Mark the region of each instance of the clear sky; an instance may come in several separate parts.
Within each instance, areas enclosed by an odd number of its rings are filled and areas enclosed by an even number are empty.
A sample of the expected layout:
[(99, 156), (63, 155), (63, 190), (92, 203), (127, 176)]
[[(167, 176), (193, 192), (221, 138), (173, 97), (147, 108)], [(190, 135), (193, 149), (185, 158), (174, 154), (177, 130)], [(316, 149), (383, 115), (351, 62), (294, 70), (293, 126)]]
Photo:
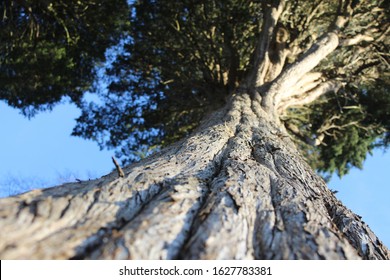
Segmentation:
[[(79, 179), (83, 180), (96, 178), (105, 175), (114, 168), (111, 158), (113, 151), (100, 151), (96, 143), (70, 136), (73, 128), (80, 113), (76, 107), (65, 103), (55, 107), (52, 112), (42, 112), (30, 120), (22, 116), (18, 111), (7, 106), (4, 102), (0, 102), (0, 198), (19, 191), (28, 189), (58, 184), (62, 181)], [(354, 169), (341, 180), (334, 175), (329, 185), (330, 188), (339, 191), (336, 195), (343, 203), (362, 218), (385, 244), (390, 248), (390, 153), (384, 153), (380, 150), (376, 150), (373, 156), (369, 156), (365, 162), (363, 170)]]

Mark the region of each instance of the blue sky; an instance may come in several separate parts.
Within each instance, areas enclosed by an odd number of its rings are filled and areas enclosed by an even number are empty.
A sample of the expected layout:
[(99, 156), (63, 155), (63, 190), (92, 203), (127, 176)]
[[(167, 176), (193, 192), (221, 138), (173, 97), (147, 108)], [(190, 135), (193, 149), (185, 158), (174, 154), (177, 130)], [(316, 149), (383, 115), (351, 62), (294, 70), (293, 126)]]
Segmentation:
[[(7, 106), (4, 102), (0, 102), (0, 129), (1, 133), (0, 140), (0, 198), (19, 191), (22, 184), (24, 190), (34, 188), (58, 184), (63, 181), (79, 179), (83, 180), (96, 178), (105, 175), (114, 168), (111, 158), (113, 151), (100, 150), (96, 143), (79, 138), (69, 136), (76, 123), (75, 119), (81, 114), (75, 106), (66, 103), (56, 106), (52, 112), (44, 112), (40, 113), (30, 120), (22, 116), (18, 111)], [(347, 175), (341, 179), (334, 175), (329, 185), (330, 188), (338, 191), (337, 196), (343, 203), (362, 218), (385, 244), (390, 248), (390, 205), (389, 201), (390, 193), (390, 153), (384, 153), (380, 150), (376, 150), (373, 156), (368, 156), (363, 170), (354, 169)]]

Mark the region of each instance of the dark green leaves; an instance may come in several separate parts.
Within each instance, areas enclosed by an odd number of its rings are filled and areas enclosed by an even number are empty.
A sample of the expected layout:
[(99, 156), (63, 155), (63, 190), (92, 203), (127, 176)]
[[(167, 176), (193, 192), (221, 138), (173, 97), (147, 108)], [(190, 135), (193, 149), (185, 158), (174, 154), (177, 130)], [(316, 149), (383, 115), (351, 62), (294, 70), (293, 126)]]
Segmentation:
[(125, 0), (105, 1), (56, 1), (52, 2), (43, 0), (35, 1), (24, 1), (4, 0), (0, 5), (1, 16), (0, 25), (0, 97), (13, 107), (21, 108), (26, 115), (31, 116), (38, 110), (49, 108), (64, 96), (69, 96), (74, 102), (79, 103), (82, 95), (91, 85), (95, 77), (95, 65), (105, 60), (105, 50), (110, 46), (118, 42), (127, 24), (127, 4)]

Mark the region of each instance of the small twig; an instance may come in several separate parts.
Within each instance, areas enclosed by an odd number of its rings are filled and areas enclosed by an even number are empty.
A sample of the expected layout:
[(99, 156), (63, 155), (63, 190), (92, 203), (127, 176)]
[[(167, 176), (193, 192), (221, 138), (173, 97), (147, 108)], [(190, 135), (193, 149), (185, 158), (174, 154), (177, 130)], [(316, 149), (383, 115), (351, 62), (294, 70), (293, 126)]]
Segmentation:
[(112, 160), (115, 166), (118, 173), (119, 178), (120, 177), (124, 177), (125, 175), (122, 169), (119, 164), (113, 156), (112, 155)]

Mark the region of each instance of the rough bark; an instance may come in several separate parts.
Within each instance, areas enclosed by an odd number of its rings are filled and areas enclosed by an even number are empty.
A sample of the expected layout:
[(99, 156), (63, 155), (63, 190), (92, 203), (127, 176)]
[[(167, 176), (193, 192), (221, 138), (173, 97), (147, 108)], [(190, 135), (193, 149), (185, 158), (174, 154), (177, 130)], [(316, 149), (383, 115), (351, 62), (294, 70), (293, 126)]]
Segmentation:
[(137, 164), (124, 168), (125, 177), (119, 177), (117, 171), (94, 181), (67, 184), (54, 188), (38, 190), (1, 200), (0, 207), (1, 218), (0, 255), (1, 259), (195, 259), (389, 259), (389, 252), (361, 219), (343, 206), (304, 161), (287, 135), (275, 125), (257, 101), (252, 101), (248, 94), (234, 95), (226, 107), (213, 114), (192, 136)]
[[(326, 33), (292, 64), (284, 68), (285, 47), (272, 54), (272, 37), (278, 32), (277, 23), (284, 1), (279, 1), (266, 14), (270, 21), (264, 23), (262, 37), (257, 46), (252, 70), (241, 87), (231, 97), (225, 107), (215, 112), (189, 137), (140, 162), (114, 172), (97, 180), (67, 184), (52, 188), (34, 191), (0, 200), (0, 259), (390, 259), (390, 252), (360, 218), (342, 205), (324, 183), (307, 164), (279, 121), (278, 110), (297, 104), (304, 104), (331, 90), (336, 90), (339, 84), (331, 80), (322, 80), (322, 73), (312, 72), (318, 63), (339, 46), (338, 31), (345, 22), (344, 18), (338, 17), (334, 30)], [(271, 60), (269, 54), (279, 56)]]

